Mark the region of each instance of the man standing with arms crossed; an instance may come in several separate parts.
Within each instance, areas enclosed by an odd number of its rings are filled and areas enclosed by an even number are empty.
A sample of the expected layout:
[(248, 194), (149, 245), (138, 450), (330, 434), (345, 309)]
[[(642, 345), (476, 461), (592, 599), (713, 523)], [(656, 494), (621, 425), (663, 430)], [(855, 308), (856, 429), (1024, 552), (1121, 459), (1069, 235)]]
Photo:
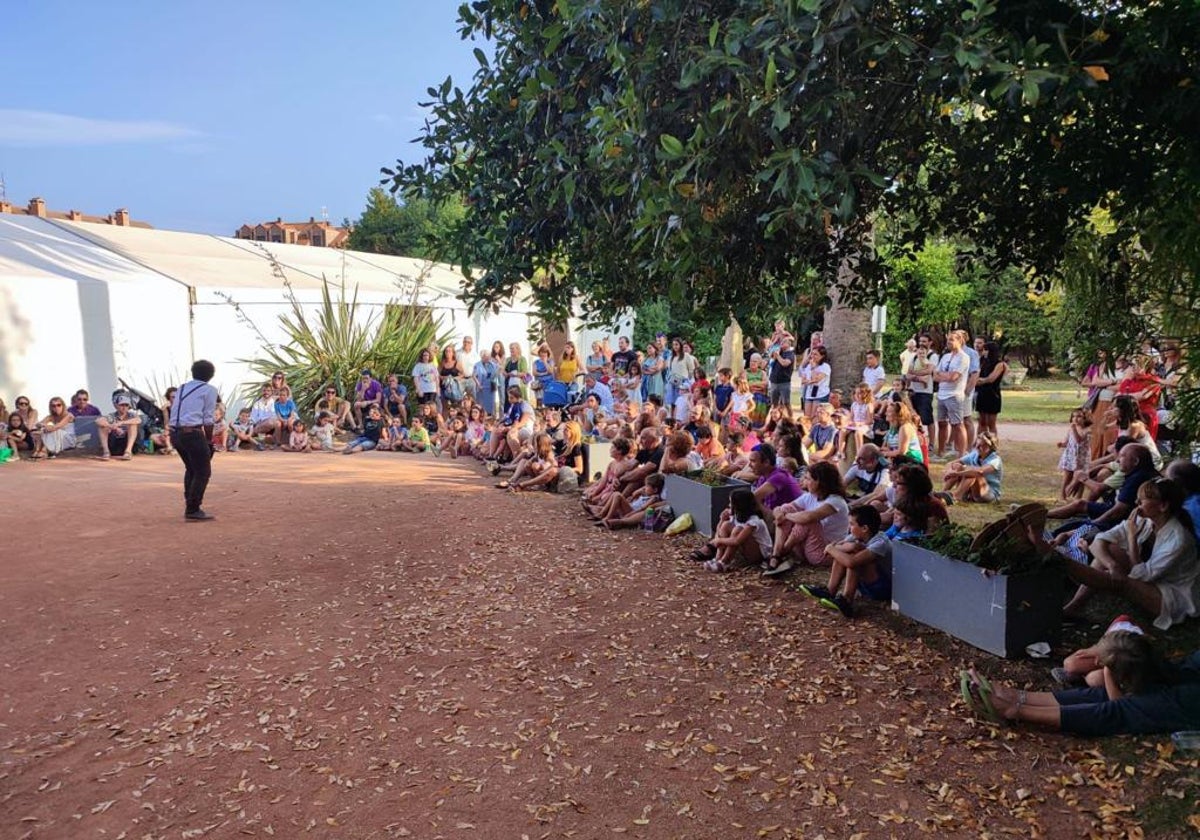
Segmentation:
[(169, 420), (171, 442), (185, 465), (184, 485), (185, 507), (184, 518), (189, 521), (209, 521), (216, 518), (202, 510), (203, 497), (211, 475), (211, 460), (213, 452), (211, 444), (218, 393), (209, 383), (215, 372), (214, 364), (206, 360), (198, 360), (191, 366), (192, 380), (181, 386), (171, 409)]

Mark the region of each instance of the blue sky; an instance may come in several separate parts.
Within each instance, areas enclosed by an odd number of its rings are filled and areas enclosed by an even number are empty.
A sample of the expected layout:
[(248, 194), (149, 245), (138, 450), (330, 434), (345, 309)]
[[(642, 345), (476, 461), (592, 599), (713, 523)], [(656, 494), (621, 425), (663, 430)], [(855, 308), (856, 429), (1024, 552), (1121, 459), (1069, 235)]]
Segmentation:
[(243, 222), (277, 218), (306, 219), (326, 207), (331, 221), (358, 217), (381, 166), (420, 157), (420, 148), (408, 142), (419, 134), (427, 89), (450, 75), (464, 88), (477, 67), (470, 43), (459, 39), (456, 22), (457, 0), (364, 0), (343, 4), (303, 0), (243, 2), (228, 0), (116, 0), (110, 3), (40, 0), (7, 5), (0, 39), (9, 73), (0, 94), (0, 161), (9, 201), (19, 205), (38, 195), (52, 208), (105, 215), (120, 206), (156, 227), (230, 235)]

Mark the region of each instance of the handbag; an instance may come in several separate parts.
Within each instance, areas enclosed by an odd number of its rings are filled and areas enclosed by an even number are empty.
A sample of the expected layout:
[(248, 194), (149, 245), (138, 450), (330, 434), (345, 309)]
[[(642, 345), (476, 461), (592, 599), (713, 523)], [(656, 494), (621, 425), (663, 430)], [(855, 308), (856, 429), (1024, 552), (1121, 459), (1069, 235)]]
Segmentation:
[(461, 383), (457, 378), (451, 378), (447, 377), (442, 379), (442, 393), (443, 399), (453, 402), (460, 402), (463, 398), (463, 391)]

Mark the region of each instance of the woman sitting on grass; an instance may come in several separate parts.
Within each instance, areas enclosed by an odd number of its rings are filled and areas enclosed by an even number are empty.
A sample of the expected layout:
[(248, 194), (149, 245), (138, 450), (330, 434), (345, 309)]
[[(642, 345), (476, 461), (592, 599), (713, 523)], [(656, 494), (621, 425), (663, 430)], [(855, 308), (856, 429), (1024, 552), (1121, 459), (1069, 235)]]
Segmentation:
[[(1155, 616), (1154, 626), (1162, 631), (1200, 612), (1200, 565), (1191, 517), (1183, 508), (1183, 488), (1169, 478), (1156, 478), (1145, 482), (1138, 488), (1136, 513), (1095, 537), (1089, 547), (1093, 559), (1090, 566), (1063, 558), (1067, 575), (1081, 586), (1062, 611), (1066, 617), (1082, 617), (1084, 605), (1095, 591), (1113, 592)], [(1042, 536), (1029, 530), (1034, 544), (1051, 549)]]
[[(944, 493), (949, 495), (951, 500), (973, 502), (994, 502), (1000, 500), (1003, 465), (997, 450), (996, 438), (989, 432), (980, 432), (977, 437), (974, 450), (949, 463), (943, 479)], [(946, 494), (941, 497), (946, 501)]]
[(1115, 633), (1101, 641), (1099, 656), (1102, 666), (1103, 686), (1074, 688), (1050, 692), (1031, 692), (1007, 686), (992, 685), (973, 669), (960, 672), (960, 685), (964, 699), (976, 714), (997, 723), (1024, 721), (1080, 736), (1163, 733), (1200, 728), (1200, 650), (1174, 662), (1160, 663), (1146, 637), (1132, 633)]

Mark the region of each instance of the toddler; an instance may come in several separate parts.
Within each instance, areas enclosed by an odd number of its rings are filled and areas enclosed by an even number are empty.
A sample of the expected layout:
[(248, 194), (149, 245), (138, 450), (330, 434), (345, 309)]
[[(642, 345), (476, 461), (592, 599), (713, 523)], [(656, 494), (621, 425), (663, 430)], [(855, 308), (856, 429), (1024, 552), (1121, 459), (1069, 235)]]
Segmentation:
[(1069, 428), (1064, 440), (1058, 443), (1058, 448), (1063, 450), (1058, 466), (1062, 474), (1062, 482), (1060, 490), (1060, 498), (1071, 499), (1079, 488), (1076, 472), (1086, 470), (1090, 461), (1091, 418), (1083, 409), (1078, 408), (1071, 412)]
[(339, 448), (334, 439), (336, 428), (334, 416), (328, 412), (321, 412), (317, 417), (316, 422), (311, 433), (313, 451), (332, 453)]
[(281, 447), (284, 451), (293, 452), (308, 452), (310, 449), (310, 442), (305, 423), (296, 418), (292, 424), (287, 443)]
[(228, 425), (225, 419), (225, 410), (223, 404), (218, 402), (214, 410), (214, 420), (211, 444), (216, 451), (225, 451), (228, 447)]

